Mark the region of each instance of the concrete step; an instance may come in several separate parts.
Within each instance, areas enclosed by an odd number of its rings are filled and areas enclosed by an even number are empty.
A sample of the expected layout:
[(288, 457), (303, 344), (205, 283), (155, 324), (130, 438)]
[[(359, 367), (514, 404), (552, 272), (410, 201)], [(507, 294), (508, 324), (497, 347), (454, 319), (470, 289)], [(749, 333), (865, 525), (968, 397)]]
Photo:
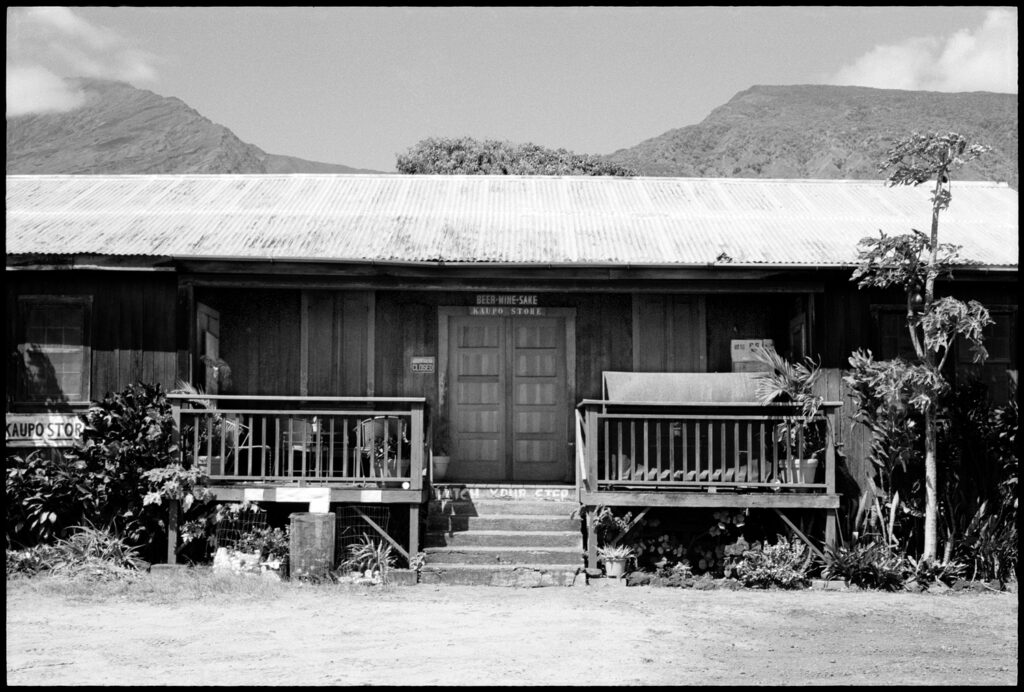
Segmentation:
[(439, 563), (425, 566), (420, 573), (420, 582), (426, 584), (486, 585), (516, 587), (565, 586), (586, 586), (586, 580), (582, 567), (575, 565), (521, 564), (512, 566), (504, 565), (483, 565), (443, 564)]
[(535, 564), (549, 565), (547, 564), (582, 566), (583, 555), (581, 547), (533, 547), (513, 546), (505, 547), (483, 546), (443, 546), (443, 547), (425, 547), (426, 565), (443, 564), (504, 565)]
[(579, 506), (578, 502), (531, 500), (514, 500), (489, 499), (472, 501), (460, 500), (436, 500), (429, 502), (428, 513), (457, 515), (480, 516), (496, 514), (521, 514), (570, 516)]
[(478, 516), (456, 515), (428, 515), (428, 531), (446, 531), (455, 532), (471, 530), (512, 531), (580, 531), (580, 524), (578, 520), (570, 519), (568, 515), (535, 515), (521, 514), (493, 515), (489, 514)]
[(425, 547), (462, 546), (523, 547), (555, 547), (576, 548), (582, 551), (582, 536), (579, 530), (573, 531), (510, 531), (488, 530), (474, 530), (449, 533), (442, 531), (429, 532), (425, 537)]

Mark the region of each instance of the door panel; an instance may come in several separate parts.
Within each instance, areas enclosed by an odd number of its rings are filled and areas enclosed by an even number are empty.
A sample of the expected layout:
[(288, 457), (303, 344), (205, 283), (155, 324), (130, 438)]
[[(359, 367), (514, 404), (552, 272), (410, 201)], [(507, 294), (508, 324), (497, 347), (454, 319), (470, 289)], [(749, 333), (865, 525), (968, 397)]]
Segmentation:
[(452, 384), (449, 416), (452, 447), (452, 461), (448, 472), (450, 477), (470, 481), (493, 481), (504, 480), (506, 476), (505, 440), (507, 431), (506, 419), (505, 342), (505, 324), (501, 317), (453, 317), (450, 324), (449, 375)]
[(511, 350), (513, 393), (510, 415), (513, 440), (511, 445), (513, 481), (553, 481), (566, 479), (568, 470), (566, 461), (568, 454), (567, 424), (565, 337), (565, 323), (562, 317), (509, 318), (513, 334)]
[(448, 377), (450, 384), (449, 416), (453, 451), (449, 477), (467, 481), (563, 481), (570, 477), (568, 434), (568, 400), (566, 354), (565, 316), (532, 317), (452, 315), (449, 319), (449, 364)]

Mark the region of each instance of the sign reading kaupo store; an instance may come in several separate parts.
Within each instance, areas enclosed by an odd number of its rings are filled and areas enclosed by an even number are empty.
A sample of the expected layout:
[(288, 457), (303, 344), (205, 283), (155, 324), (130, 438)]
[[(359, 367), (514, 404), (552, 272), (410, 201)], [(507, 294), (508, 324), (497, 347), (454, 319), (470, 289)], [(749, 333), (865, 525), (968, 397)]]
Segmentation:
[(6, 447), (69, 447), (82, 438), (84, 424), (76, 414), (6, 414)]

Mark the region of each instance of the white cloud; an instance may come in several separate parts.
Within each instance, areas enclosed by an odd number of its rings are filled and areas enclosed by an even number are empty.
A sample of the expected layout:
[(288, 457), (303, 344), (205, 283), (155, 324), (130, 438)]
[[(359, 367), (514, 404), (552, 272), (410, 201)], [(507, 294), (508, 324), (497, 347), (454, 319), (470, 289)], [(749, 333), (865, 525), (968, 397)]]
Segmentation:
[[(151, 82), (156, 79), (156, 56), (134, 46), (115, 31), (88, 21), (68, 7), (33, 7), (8, 9), (7, 44), (7, 115), (46, 111), (68, 110), (82, 104), (82, 95), (69, 86), (59, 84), (61, 77), (83, 76), (116, 80), (132, 83)], [(12, 71), (17, 83), (11, 88)]]
[(913, 38), (899, 44), (877, 46), (851, 64), (845, 66), (827, 81), (833, 84), (866, 86), (870, 87), (951, 92), (974, 91), (990, 91), (1004, 93), (1017, 93), (1017, 47), (1018, 37), (1016, 8), (1000, 8), (988, 11), (981, 26), (974, 30), (963, 29), (946, 38), (931, 37)]
[(84, 96), (80, 91), (69, 86), (62, 78), (39, 66), (15, 66), (8, 63), (6, 67), (6, 116), (10, 117), (34, 113), (70, 111), (84, 104)]

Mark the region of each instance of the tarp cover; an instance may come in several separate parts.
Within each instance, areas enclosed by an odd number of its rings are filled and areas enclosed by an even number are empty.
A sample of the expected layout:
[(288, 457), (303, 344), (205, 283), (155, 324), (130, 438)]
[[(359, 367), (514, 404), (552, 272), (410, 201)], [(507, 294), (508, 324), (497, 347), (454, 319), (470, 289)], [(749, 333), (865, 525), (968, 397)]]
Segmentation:
[(757, 403), (755, 373), (674, 373), (648, 372), (644, 373), (605, 371), (603, 375), (604, 400), (627, 403)]

